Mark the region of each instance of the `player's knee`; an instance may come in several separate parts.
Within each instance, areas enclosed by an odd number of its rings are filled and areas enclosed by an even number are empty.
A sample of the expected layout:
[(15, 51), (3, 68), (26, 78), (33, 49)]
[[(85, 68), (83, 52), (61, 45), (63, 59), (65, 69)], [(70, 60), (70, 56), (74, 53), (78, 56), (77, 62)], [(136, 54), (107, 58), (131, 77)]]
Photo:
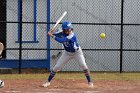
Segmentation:
[(53, 68), (53, 71), (56, 72), (60, 71), (59, 68), (55, 68), (57, 67)]
[(80, 67), (84, 70), (88, 69), (88, 67), (84, 65)]
[(90, 74), (90, 73), (89, 69), (84, 69), (86, 70), (83, 70), (85, 74)]

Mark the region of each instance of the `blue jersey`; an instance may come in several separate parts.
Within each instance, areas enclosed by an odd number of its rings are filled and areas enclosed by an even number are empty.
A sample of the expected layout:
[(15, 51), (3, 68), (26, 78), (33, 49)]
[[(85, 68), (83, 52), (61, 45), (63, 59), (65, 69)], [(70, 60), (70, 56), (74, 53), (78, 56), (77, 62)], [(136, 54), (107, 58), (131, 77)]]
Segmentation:
[(72, 32), (68, 35), (67, 35), (64, 33), (62, 32), (58, 32), (60, 33), (54, 33), (55, 37), (53, 38), (58, 42), (63, 44), (65, 50), (69, 52), (75, 52), (78, 48), (79, 50), (79, 46), (77, 41), (76, 34)]

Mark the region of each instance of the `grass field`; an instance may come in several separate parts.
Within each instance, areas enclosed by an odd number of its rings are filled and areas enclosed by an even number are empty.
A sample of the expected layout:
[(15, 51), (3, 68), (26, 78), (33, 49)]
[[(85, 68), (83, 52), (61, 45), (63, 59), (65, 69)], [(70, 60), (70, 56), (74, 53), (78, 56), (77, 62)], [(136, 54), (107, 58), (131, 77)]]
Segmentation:
[[(95, 80), (140, 80), (140, 74), (139, 72), (131, 73), (133, 72), (129, 73), (112, 73), (114, 72), (110, 73), (103, 73), (95, 72), (91, 72), (91, 77)], [(0, 79), (46, 79), (48, 77), (49, 73), (45, 73), (47, 74), (2, 74), (0, 75)], [(60, 73), (60, 72), (56, 74), (55, 78), (58, 79), (85, 79), (85, 77), (83, 73), (79, 72), (78, 73), (74, 72), (75, 73), (68, 72)]]

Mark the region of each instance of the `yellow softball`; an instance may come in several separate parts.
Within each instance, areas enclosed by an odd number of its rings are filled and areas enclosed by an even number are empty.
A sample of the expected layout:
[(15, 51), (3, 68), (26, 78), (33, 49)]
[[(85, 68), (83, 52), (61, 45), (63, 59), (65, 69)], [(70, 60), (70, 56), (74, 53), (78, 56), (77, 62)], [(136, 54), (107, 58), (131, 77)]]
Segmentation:
[(100, 38), (105, 38), (106, 37), (105, 33), (101, 33), (100, 36)]

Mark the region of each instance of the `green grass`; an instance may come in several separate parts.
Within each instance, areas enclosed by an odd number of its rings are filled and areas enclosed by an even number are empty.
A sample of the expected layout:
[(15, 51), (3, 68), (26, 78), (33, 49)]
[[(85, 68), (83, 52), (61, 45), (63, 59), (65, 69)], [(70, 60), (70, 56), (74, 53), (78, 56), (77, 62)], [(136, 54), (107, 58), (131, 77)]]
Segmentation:
[(94, 73), (96, 74), (92, 75), (95, 79), (96, 80), (104, 80), (102, 79), (107, 80), (140, 80), (140, 73), (120, 73), (122, 74), (118, 73)]
[[(140, 73), (120, 73), (122, 74), (118, 73), (103, 73), (93, 72), (92, 71), (91, 76), (94, 80), (140, 80)], [(0, 75), (0, 79), (46, 79), (48, 77), (49, 73), (45, 73), (47, 74), (2, 74)], [(64, 73), (58, 73), (56, 74), (55, 79), (85, 79), (85, 77), (83, 73), (71, 73), (66, 72)]]

